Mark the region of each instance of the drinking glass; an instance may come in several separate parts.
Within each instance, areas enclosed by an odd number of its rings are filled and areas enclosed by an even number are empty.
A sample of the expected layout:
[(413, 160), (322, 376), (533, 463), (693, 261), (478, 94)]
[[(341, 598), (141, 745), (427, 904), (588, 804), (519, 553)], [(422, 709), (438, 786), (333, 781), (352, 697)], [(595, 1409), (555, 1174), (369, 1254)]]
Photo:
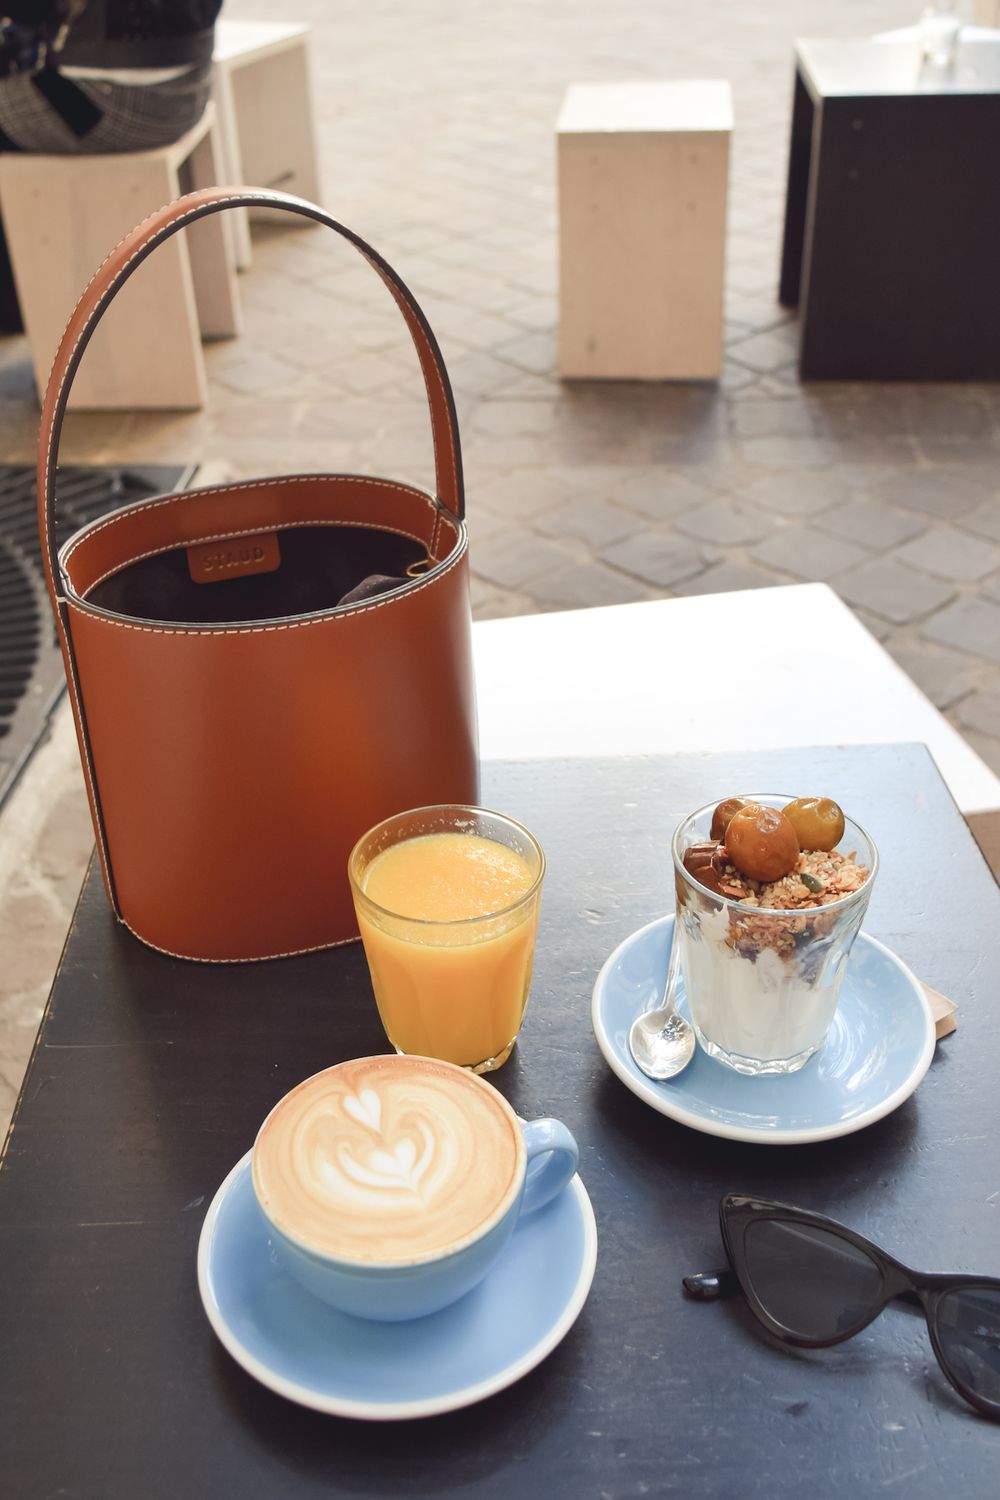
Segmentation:
[[(521, 1026), (530, 985), (545, 860), (541, 846), (525, 828), (502, 814), (468, 806), (438, 806), (403, 812), (380, 823), (361, 838), (349, 857), (349, 878), (377, 1004), (385, 1033), (397, 1052), (434, 1057), (485, 1073), (499, 1067), (509, 1056)], [(380, 906), (365, 890), (372, 861), (397, 845), (443, 833), (480, 837), (514, 852), (524, 862), (527, 885), (512, 901), (476, 915), (449, 920), (430, 920)], [(461, 885), (463, 861), (455, 861), (454, 877)]]
[[(682, 857), (690, 845), (708, 841), (715, 802), (693, 813), (679, 825), (672, 842), (677, 903), (676, 932), (691, 1018), (699, 1043), (708, 1054), (744, 1075), (789, 1074), (801, 1068), (823, 1043), (833, 1019), (850, 952), (865, 915), (879, 857), (872, 841), (858, 825), (845, 817), (845, 832), (837, 848), (840, 853), (853, 852), (870, 873), (859, 889), (825, 905), (792, 910), (764, 908), (726, 898), (702, 886), (685, 868)], [(748, 799), (779, 810), (793, 800), (789, 795), (763, 794)]]
[(947, 69), (953, 67), (956, 60), (962, 21), (956, 10), (956, 0), (937, 0), (923, 9), (918, 25), (922, 60), (934, 68)]

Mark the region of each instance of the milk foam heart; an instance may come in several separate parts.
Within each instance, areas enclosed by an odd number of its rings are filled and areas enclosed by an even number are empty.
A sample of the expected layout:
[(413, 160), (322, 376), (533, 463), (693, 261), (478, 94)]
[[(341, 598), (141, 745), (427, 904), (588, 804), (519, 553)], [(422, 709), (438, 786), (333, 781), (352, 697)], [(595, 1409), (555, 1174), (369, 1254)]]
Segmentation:
[(324, 1255), (372, 1264), (408, 1262), (445, 1253), (486, 1228), (508, 1206), (522, 1179), (525, 1146), (516, 1118), (491, 1086), (453, 1066), (424, 1058), (384, 1056), (346, 1062), (306, 1080), (279, 1102), (262, 1126), (253, 1155), (253, 1181), (259, 1201), (273, 1223), (303, 1245)]

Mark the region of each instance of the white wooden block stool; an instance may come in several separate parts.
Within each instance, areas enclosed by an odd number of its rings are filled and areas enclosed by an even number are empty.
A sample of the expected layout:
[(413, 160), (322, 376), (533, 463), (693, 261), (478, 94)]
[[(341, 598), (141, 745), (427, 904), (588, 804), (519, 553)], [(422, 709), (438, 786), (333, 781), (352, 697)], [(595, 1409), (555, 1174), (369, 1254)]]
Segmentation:
[(732, 107), (729, 83), (722, 81), (642, 82), (576, 85), (568, 89), (557, 124), (560, 244), (560, 373), (567, 378), (708, 379), (717, 377), (721, 367), (726, 206)]
[[(219, 20), (216, 24), (214, 50), (214, 92), (222, 133), (227, 179), (232, 183), (279, 189), (316, 202), (319, 197), (316, 143), (308, 60), (309, 25), (302, 24)], [(250, 264), (251, 251), (247, 213), (235, 213), (237, 262), (241, 269)]]
[[(40, 396), (44, 392), (53, 356), (76, 302), (95, 270), (118, 241), (146, 216), (189, 189), (218, 184), (223, 178), (213, 107), (210, 103), (200, 122), (176, 142), (157, 150), (88, 156), (0, 155), (0, 202), (18, 296)], [(225, 214), (214, 214), (175, 235), (139, 267), (108, 310), (85, 353), (69, 399), (69, 407), (92, 409), (194, 409), (203, 405), (207, 394), (201, 338), (238, 334), (240, 322), (233, 249)]]

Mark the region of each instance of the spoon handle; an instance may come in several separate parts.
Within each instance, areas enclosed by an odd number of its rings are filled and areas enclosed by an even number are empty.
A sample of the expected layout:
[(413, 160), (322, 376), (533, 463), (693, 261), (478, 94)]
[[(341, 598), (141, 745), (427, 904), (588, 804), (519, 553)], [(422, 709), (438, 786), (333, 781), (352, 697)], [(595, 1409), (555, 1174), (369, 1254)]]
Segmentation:
[(675, 998), (680, 969), (680, 944), (678, 936), (678, 928), (679, 918), (675, 914), (672, 936), (672, 941), (662, 999), (659, 1006), (655, 1007), (673, 1011), (675, 1007)]

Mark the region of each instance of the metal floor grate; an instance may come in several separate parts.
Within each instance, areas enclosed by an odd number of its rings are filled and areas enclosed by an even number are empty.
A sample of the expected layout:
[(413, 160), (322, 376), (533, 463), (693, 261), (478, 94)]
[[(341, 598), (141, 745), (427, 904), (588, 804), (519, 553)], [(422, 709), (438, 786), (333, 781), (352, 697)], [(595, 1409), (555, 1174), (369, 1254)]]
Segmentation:
[[(44, 732), (48, 718), (65, 688), (62, 663), (45, 587), (37, 534), (35, 469), (28, 465), (4, 465), (0, 467), (0, 807)], [(60, 467), (58, 472), (59, 538), (68, 537), (84, 524), (123, 505), (157, 494), (174, 492), (186, 487), (195, 471), (192, 466), (154, 465), (119, 467)]]

